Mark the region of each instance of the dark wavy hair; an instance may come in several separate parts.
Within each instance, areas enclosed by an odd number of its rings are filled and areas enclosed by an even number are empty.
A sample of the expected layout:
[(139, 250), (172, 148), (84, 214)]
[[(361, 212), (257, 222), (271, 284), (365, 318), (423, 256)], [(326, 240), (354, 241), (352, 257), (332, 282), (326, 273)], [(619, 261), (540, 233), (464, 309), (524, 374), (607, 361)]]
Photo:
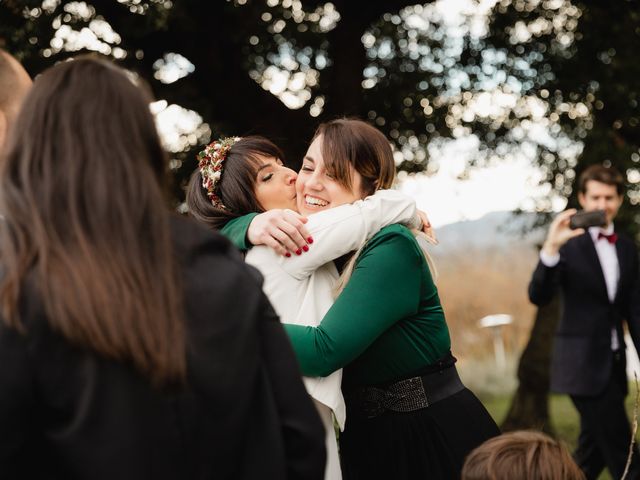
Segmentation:
[(0, 224), (0, 254), (5, 272), (0, 285), (0, 307), (7, 325), (28, 334), (30, 329), (21, 319), (21, 294), (32, 280), (43, 301), (48, 324), (71, 343), (87, 348), (107, 358), (131, 363), (155, 384), (171, 384), (184, 381), (186, 368), (185, 339), (182, 298), (171, 240), (165, 194), (166, 156), (160, 144), (149, 107), (150, 97), (136, 85), (125, 71), (104, 60), (83, 57), (54, 66), (40, 76), (25, 101), (0, 168), (0, 214), (5, 218)]
[(226, 157), (221, 177), (216, 187), (216, 192), (226, 208), (222, 209), (214, 206), (208, 197), (206, 189), (202, 185), (202, 178), (198, 168), (192, 175), (187, 189), (186, 200), (190, 215), (197, 220), (214, 229), (219, 229), (232, 219), (251, 213), (261, 213), (265, 211), (256, 198), (255, 190), (257, 171), (260, 164), (258, 156), (271, 157), (284, 160), (284, 155), (278, 147), (266, 138), (259, 136), (247, 136), (233, 144)]

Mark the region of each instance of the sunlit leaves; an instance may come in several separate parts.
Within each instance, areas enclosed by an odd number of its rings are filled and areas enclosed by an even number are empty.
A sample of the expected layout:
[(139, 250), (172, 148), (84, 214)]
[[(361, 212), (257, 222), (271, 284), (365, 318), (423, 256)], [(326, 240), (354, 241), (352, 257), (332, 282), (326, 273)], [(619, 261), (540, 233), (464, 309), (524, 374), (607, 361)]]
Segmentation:
[(153, 64), (155, 71), (154, 77), (160, 81), (166, 84), (172, 83), (190, 74), (195, 70), (195, 66), (184, 56), (172, 52), (168, 52), (160, 59), (159, 59)]
[[(161, 138), (165, 147), (169, 152), (176, 153), (183, 152), (191, 147), (203, 144), (209, 139), (211, 132), (209, 127), (197, 113), (174, 104), (170, 105), (164, 99), (151, 104), (151, 111), (155, 115), (157, 127)], [(172, 168), (179, 168), (180, 165), (174, 164)]]
[[(624, 171), (633, 159), (640, 145), (638, 95), (640, 88), (640, 66), (637, 61), (637, 47), (640, 43), (640, 10), (635, 0), (608, 3), (562, 0), (501, 0), (493, 11), (491, 19), (491, 34), (481, 43), (484, 50), (504, 51), (504, 57), (497, 66), (520, 83), (523, 97), (534, 98), (546, 104), (544, 116), (536, 122), (544, 122), (554, 143), (539, 143), (540, 149), (536, 157), (544, 175), (543, 179), (555, 191), (567, 197), (575, 197), (573, 185), (577, 175), (587, 164), (609, 162)], [(530, 109), (531, 114), (522, 116), (515, 111), (504, 123), (512, 132), (511, 136), (522, 137), (518, 129), (535, 120), (536, 109)], [(629, 198), (632, 203), (638, 203), (638, 185), (635, 174), (626, 175), (630, 185)], [(622, 211), (623, 222), (631, 218), (628, 212)]]
[[(303, 3), (298, 0), (268, 0), (257, 22), (247, 24), (248, 31), (246, 51), (249, 75), (266, 90), (277, 97), (290, 108), (297, 109), (304, 107), (312, 100), (308, 111), (314, 116), (320, 115), (325, 101), (315, 95), (320, 73), (328, 64), (327, 46), (322, 44), (319, 36), (333, 29), (340, 20), (340, 15), (333, 4), (328, 2), (308, 11), (303, 9)], [(245, 5), (238, 2), (238, 6)]]

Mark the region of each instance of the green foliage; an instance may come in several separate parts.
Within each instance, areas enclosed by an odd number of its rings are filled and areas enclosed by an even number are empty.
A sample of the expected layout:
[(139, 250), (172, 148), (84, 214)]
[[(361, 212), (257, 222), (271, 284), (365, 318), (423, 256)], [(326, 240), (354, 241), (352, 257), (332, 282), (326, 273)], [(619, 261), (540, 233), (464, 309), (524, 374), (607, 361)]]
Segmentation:
[[(58, 61), (91, 49), (95, 49), (118, 60), (122, 65), (136, 72), (150, 84), (157, 98), (198, 112), (215, 136), (257, 133), (268, 136), (284, 146), (292, 165), (298, 163), (318, 122), (344, 114), (366, 116), (362, 91), (362, 70), (367, 61), (365, 50), (360, 40), (366, 29), (388, 10), (396, 11), (411, 2), (371, 0), (365, 9), (345, 0), (332, 3), (305, 1), (222, 1), (96, 0), (85, 2), (66, 0), (9, 0), (0, 3), (0, 36), (8, 50), (18, 57), (33, 76)], [(292, 78), (301, 73), (304, 79), (303, 99), (313, 97), (317, 117), (310, 115), (309, 103), (303, 108), (291, 109), (270, 92), (266, 76), (275, 68)], [(193, 154), (208, 138), (208, 130), (199, 135), (186, 135), (188, 141), (184, 151), (176, 151), (173, 164), (181, 186), (195, 166)], [(191, 73), (170, 83), (164, 83), (158, 75), (159, 67), (173, 53), (185, 58), (195, 67)], [(96, 38), (100, 46), (87, 48), (86, 44), (75, 44), (75, 31)]]
[[(539, 145), (537, 159), (548, 181), (558, 193), (570, 199), (570, 204), (576, 205), (576, 192), (572, 185), (583, 169), (594, 163), (610, 163), (626, 174), (629, 180), (628, 201), (620, 212), (619, 222), (638, 235), (640, 220), (637, 207), (640, 202), (640, 177), (638, 170), (640, 158), (640, 63), (636, 58), (640, 41), (640, 3), (635, 0), (624, 0), (613, 2), (554, 0), (500, 0), (493, 11), (490, 23), (492, 32), (480, 44), (481, 49), (494, 49), (505, 54), (498, 67), (521, 85), (521, 94), (546, 102), (545, 122), (555, 138), (578, 143), (580, 150), (576, 157), (565, 141), (555, 145)], [(526, 128), (532, 121), (531, 115), (511, 115), (504, 125), (510, 130)], [(483, 51), (479, 50), (475, 54), (477, 59)]]
[[(283, 145), (290, 164), (296, 167), (317, 124), (340, 115), (357, 115), (374, 123), (396, 144), (400, 169), (410, 173), (438, 168), (429, 164), (431, 148), (449, 140), (474, 135), (480, 140), (480, 152), (475, 162), (499, 161), (516, 151), (525, 151), (543, 169), (545, 181), (559, 194), (575, 204), (573, 182), (586, 165), (607, 160), (629, 174), (629, 206), (621, 211), (621, 222), (637, 229), (640, 217), (631, 207), (640, 203), (638, 163), (640, 159), (640, 64), (635, 57), (640, 38), (640, 10), (637, 0), (609, 2), (557, 0), (499, 0), (486, 15), (479, 10), (468, 10), (453, 24), (443, 18), (443, 3), (416, 4), (407, 0), (355, 2), (347, 0), (218, 0), (205, 2), (194, 0), (5, 0), (0, 3), (0, 43), (19, 58), (33, 75), (54, 63), (87, 50), (87, 45), (76, 40), (94, 36), (100, 50), (147, 80), (156, 97), (199, 113), (205, 125), (195, 133), (185, 132), (171, 164), (177, 175), (176, 198), (182, 197), (180, 189), (195, 166), (194, 153), (210, 136), (260, 133)], [(160, 75), (161, 66), (173, 63), (178, 57), (192, 66), (170, 81)], [(540, 210), (550, 209), (550, 202), (542, 203)]]

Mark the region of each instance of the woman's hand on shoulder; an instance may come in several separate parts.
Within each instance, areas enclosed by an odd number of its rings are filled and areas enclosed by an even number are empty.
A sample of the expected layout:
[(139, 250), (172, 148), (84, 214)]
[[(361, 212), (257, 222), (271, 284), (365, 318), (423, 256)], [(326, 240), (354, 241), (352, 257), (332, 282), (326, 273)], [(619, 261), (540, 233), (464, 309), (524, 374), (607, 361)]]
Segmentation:
[(279, 254), (285, 256), (291, 256), (292, 253), (300, 254), (309, 249), (308, 244), (314, 242), (305, 226), (307, 218), (292, 210), (287, 209), (283, 210), (279, 209), (274, 209), (258, 215), (254, 218), (249, 226), (247, 233), (248, 240), (254, 245), (264, 245), (269, 247)]
[(420, 218), (422, 222), (422, 227), (421, 231), (425, 234), (426, 238), (431, 244), (436, 245), (440, 242), (437, 239), (434, 231), (428, 218), (426, 212), (419, 210), (417, 210), (417, 213)]

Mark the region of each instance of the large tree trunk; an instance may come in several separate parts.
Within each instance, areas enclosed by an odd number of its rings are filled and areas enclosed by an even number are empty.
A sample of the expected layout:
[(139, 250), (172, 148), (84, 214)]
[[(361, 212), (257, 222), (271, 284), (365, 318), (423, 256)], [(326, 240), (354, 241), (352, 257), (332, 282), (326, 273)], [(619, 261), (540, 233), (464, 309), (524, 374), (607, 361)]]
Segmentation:
[(550, 367), (553, 339), (560, 313), (560, 300), (558, 294), (550, 304), (538, 309), (529, 341), (521, 356), (517, 374), (519, 385), (513, 397), (509, 411), (501, 427), (503, 431), (509, 431), (521, 429), (537, 429), (553, 435), (553, 428), (549, 420), (548, 398), (550, 378)]

